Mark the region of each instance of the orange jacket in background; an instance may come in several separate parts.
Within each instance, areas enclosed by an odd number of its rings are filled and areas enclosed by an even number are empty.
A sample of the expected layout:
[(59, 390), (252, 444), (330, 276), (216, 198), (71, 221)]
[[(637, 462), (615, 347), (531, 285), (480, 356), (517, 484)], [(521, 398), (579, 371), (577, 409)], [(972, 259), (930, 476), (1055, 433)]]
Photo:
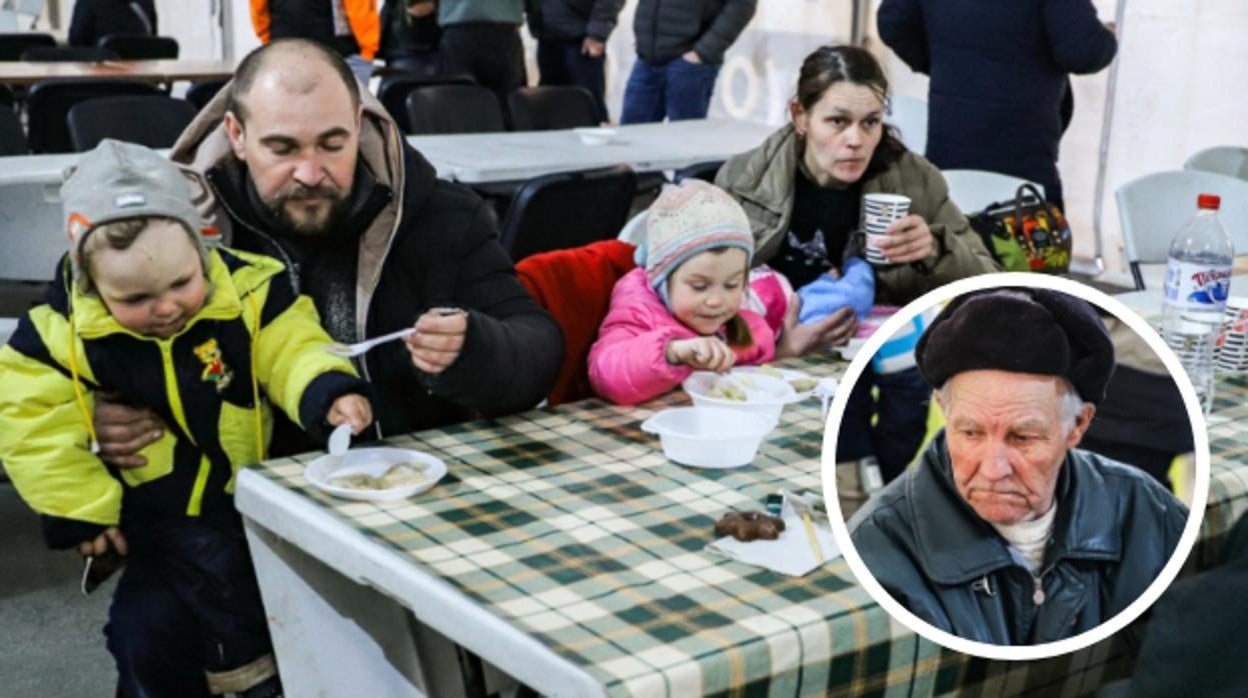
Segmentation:
[[(376, 0), (328, 0), (340, 4), (359, 49), (360, 56), (366, 60), (373, 59), (379, 47), (380, 39), (380, 18)], [(271, 40), (272, 24), (268, 0), (249, 0), (252, 23), (257, 36), (262, 43), (266, 44)], [(322, 2), (326, 0), (304, 0), (304, 4), (310, 5), (316, 2)]]

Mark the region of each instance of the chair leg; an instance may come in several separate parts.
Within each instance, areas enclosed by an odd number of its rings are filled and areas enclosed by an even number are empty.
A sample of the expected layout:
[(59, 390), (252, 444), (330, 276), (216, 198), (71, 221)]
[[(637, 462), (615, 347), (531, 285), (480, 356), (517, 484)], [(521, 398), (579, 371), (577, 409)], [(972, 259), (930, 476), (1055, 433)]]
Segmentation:
[(1145, 286), (1141, 270), (1138, 262), (1132, 260), (1129, 264), (1136, 290), (1145, 290)]

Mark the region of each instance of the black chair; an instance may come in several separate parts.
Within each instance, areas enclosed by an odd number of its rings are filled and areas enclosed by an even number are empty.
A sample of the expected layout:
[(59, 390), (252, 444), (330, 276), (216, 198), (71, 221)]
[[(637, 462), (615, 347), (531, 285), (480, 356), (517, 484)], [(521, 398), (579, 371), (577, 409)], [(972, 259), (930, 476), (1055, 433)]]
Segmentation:
[(190, 85), (185, 95), (185, 99), (194, 105), (197, 110), (202, 110), (215, 96), (228, 81), (226, 80), (209, 80), (207, 81), (195, 82)]
[(64, 153), (73, 151), (67, 123), (67, 114), (72, 107), (79, 103), (90, 99), (131, 95), (164, 95), (157, 87), (138, 82), (114, 80), (56, 80), (37, 83), (30, 90), (27, 101), (27, 109), (29, 130), (28, 138), (31, 151), (35, 153)]
[(118, 54), (110, 50), (94, 47), (61, 46), (53, 47), (37, 47), (28, 49), (21, 54), (21, 60), (25, 62), (99, 62), (109, 60), (119, 60)]
[(0, 106), (12, 109), (15, 104), (15, 96), (12, 90), (8, 85), (0, 84)]
[(51, 35), (39, 33), (6, 33), (0, 35), (0, 61), (15, 61), (20, 60), (23, 53), (29, 49), (39, 47), (56, 47), (56, 41)]
[(7, 107), (0, 107), (0, 156), (23, 155), (27, 153), (27, 143), (18, 113)]
[(693, 178), (702, 180), (713, 184), (719, 169), (723, 166), (724, 161), (719, 160), (715, 161), (708, 161), (696, 163), (677, 170), (673, 174), (673, 182), (678, 184), (687, 179)]
[(93, 149), (101, 140), (108, 138), (140, 144), (152, 148), (167, 148), (172, 146), (182, 132), (194, 118), (198, 111), (189, 101), (165, 96), (136, 95), (91, 99), (77, 104), (68, 111), (67, 121), (71, 142), (75, 151), (84, 152)]
[(626, 164), (613, 167), (581, 172), (558, 173), (536, 177), (525, 183), (516, 196), (501, 227), (501, 243), (515, 261), (540, 252), (577, 247), (597, 241), (615, 238), (626, 221), (636, 188), (636, 174)]
[(179, 43), (171, 37), (155, 36), (140, 34), (109, 34), (99, 39), (96, 46), (114, 52), (123, 59), (136, 60), (177, 59), (179, 55)]
[(515, 90), (507, 96), (508, 110), (513, 131), (552, 130), (588, 126), (597, 126), (600, 122), (597, 105), (591, 93), (584, 88), (572, 86), (543, 86), (539, 87), (523, 87)]
[(412, 133), (407, 119), (406, 104), (407, 96), (414, 90), (437, 85), (476, 85), (475, 81), (470, 74), (462, 73), (426, 75), (426, 74), (401, 73), (397, 74), (389, 74), (382, 78), (378, 90), (378, 99), (396, 122), (404, 133)]
[(500, 132), (505, 130), (503, 115), (495, 93), (487, 88), (475, 85), (432, 85), (411, 91), (406, 97), (406, 111), (411, 134), (438, 134)]

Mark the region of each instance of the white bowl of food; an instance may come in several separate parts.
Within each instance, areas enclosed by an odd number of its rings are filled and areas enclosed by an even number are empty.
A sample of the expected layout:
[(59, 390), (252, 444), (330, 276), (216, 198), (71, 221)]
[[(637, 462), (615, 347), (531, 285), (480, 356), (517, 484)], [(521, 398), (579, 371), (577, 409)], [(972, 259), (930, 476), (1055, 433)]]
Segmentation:
[(574, 132), (583, 144), (588, 145), (605, 145), (611, 143), (617, 134), (617, 130), (612, 127), (578, 127), (573, 129)]
[(754, 413), (769, 418), (771, 427), (776, 426), (784, 406), (798, 399), (793, 388), (786, 380), (761, 373), (737, 368), (726, 374), (701, 371), (692, 373), (681, 385), (690, 396), (695, 406), (721, 408)]
[(407, 498), (430, 489), (447, 473), (447, 465), (440, 459), (425, 452), (394, 448), (362, 448), (350, 450), (340, 455), (324, 455), (314, 460), (305, 467), (304, 475), (311, 484), (325, 492), (343, 498), (366, 501), (393, 501)]
[(774, 421), (761, 414), (720, 408), (695, 406), (671, 408), (656, 413), (642, 423), (641, 430), (659, 436), (665, 457), (677, 463), (694, 467), (720, 469), (740, 467), (752, 462), (762, 441), (774, 426)]

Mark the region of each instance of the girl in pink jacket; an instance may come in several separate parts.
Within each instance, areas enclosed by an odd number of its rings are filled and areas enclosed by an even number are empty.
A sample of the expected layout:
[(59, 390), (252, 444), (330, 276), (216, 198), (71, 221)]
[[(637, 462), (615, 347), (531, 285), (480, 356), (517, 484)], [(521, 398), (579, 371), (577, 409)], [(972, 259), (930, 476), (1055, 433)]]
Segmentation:
[[(666, 187), (647, 214), (645, 242), (637, 249), (638, 267), (621, 278), (613, 290), (610, 306), (589, 356), (589, 376), (592, 387), (602, 398), (628, 406), (656, 397), (676, 387), (695, 370), (727, 371), (734, 365), (757, 365), (773, 359), (777, 334), (761, 314), (742, 307), (750, 281), (750, 265), (754, 243), (748, 220), (740, 205), (723, 190), (700, 180), (686, 180), (681, 186)], [(762, 308), (777, 304), (769, 299), (762, 299)]]

